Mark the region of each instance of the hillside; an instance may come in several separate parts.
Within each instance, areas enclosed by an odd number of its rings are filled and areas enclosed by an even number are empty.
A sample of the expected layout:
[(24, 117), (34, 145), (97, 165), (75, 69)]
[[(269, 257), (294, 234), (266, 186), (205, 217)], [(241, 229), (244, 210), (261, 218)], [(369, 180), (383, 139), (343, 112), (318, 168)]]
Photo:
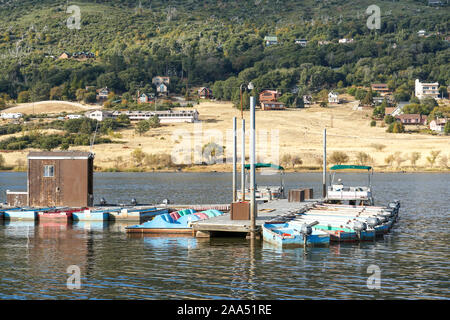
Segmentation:
[[(191, 1), (77, 1), (69, 4), (80, 7), (80, 29), (71, 29), (66, 26), (71, 13), (66, 13), (67, 5), (54, 1), (24, 1), (0, 2), (0, 95), (4, 101), (17, 100), (21, 102), (48, 100), (78, 100), (77, 91), (87, 86), (108, 87), (128, 101), (132, 101), (137, 91), (155, 91), (150, 81), (154, 75), (167, 75), (171, 77), (170, 92), (184, 94), (186, 87), (210, 85), (218, 99), (237, 100), (239, 83), (253, 81), (256, 91), (266, 88), (276, 88), (282, 92), (289, 103), (294, 102), (292, 96), (319, 91), (324, 88), (346, 87), (354, 85), (369, 85), (373, 82), (387, 82), (399, 101), (408, 98), (413, 88), (414, 79), (438, 81), (444, 87), (450, 84), (449, 49), (448, 42), (442, 41), (449, 31), (449, 7), (428, 7), (425, 1), (377, 1), (381, 11), (381, 26), (379, 30), (371, 30), (366, 26), (368, 15), (365, 11), (373, 1), (350, 2), (341, 0), (319, 1), (308, 0), (300, 1)], [(84, 61), (55, 59), (64, 51), (71, 53), (82, 51), (95, 53), (97, 58)], [(264, 46), (264, 36), (278, 36), (278, 45)], [(308, 39), (308, 45), (304, 48), (294, 43), (297, 38)], [(354, 43), (338, 44), (338, 38), (354, 38)], [(419, 29), (427, 30), (427, 37), (417, 37)], [(331, 41), (325, 45), (318, 45), (318, 41)]]
[[(258, 161), (279, 163), (285, 155), (298, 156), (304, 161), (297, 169), (320, 169), (323, 146), (323, 128), (327, 128), (328, 152), (330, 156), (335, 150), (345, 153), (349, 158), (347, 163), (356, 163), (359, 151), (368, 154), (371, 158), (364, 163), (374, 165), (377, 171), (385, 170), (429, 170), (430, 166), (427, 159), (431, 151), (440, 151), (440, 157), (435, 165), (435, 169), (448, 170), (448, 168), (440, 168), (439, 160), (443, 157), (449, 158), (449, 138), (445, 136), (434, 136), (423, 134), (388, 134), (385, 127), (369, 127), (369, 112), (354, 110), (355, 101), (326, 108), (314, 105), (310, 108), (279, 111), (256, 111), (257, 146)], [(174, 155), (179, 159), (180, 155), (189, 154), (192, 158), (194, 151), (198, 152), (206, 143), (213, 142), (225, 147), (225, 156), (231, 159), (232, 142), (228, 135), (232, 127), (233, 116), (240, 118), (240, 112), (233, 107), (232, 103), (204, 102), (194, 107), (199, 111), (201, 124), (165, 124), (142, 135), (138, 135), (133, 128), (119, 130), (121, 144), (96, 144), (93, 149), (96, 155), (95, 165), (101, 170), (113, 169), (118, 170), (138, 170), (143, 167), (137, 166), (132, 153), (138, 148), (152, 159), (157, 156), (167, 159)], [(29, 150), (2, 152), (8, 166), (16, 166), (25, 159)], [(195, 166), (184, 170), (209, 171), (213, 170), (224, 171), (231, 171), (231, 165), (218, 164), (210, 166)], [(408, 159), (413, 152), (417, 152), (421, 155), (416, 168), (412, 167)], [(164, 161), (147, 165), (144, 170), (165, 169)], [(388, 166), (384, 160), (391, 155), (395, 155), (396, 159), (400, 159), (400, 169), (395, 162)], [(89, 146), (71, 146), (69, 150), (90, 150)], [(248, 125), (250, 119), (248, 112), (243, 112)], [(198, 141), (195, 135), (200, 129), (202, 133)], [(0, 142), (10, 136), (0, 136)], [(44, 131), (50, 134), (50, 129)], [(290, 164), (284, 164), (290, 169)], [(179, 166), (173, 166), (171, 171)]]

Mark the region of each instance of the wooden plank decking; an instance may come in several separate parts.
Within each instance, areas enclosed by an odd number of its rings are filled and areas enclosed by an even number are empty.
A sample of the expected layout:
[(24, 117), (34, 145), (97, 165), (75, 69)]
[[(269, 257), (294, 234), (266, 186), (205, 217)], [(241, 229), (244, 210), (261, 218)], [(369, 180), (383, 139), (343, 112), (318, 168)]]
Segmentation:
[[(281, 199), (259, 204), (257, 205), (258, 213), (256, 219), (256, 226), (257, 232), (261, 232), (261, 226), (267, 221), (278, 216), (301, 211), (320, 200), (308, 200), (304, 202), (290, 202), (286, 199)], [(224, 215), (193, 223), (194, 234), (199, 231), (205, 235), (211, 232), (233, 232), (246, 233), (250, 232), (251, 226), (251, 220), (231, 220), (230, 212)]]

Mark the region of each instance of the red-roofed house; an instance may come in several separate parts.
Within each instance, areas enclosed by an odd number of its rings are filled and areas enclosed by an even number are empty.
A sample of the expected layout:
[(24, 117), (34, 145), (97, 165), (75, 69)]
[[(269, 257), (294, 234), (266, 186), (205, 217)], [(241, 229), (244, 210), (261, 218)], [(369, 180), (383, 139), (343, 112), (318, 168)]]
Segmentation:
[(405, 125), (423, 125), (425, 124), (427, 120), (427, 116), (419, 114), (403, 114), (401, 115), (395, 116), (395, 118)]
[(265, 90), (260, 93), (259, 98), (260, 103), (267, 102), (276, 102), (277, 100), (281, 95), (277, 90)]

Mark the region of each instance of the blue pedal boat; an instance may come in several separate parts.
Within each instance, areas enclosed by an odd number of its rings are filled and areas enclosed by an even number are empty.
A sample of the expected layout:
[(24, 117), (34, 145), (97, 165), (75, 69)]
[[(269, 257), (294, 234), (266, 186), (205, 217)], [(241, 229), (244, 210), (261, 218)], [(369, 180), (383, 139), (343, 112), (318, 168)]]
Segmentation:
[(3, 211), (3, 215), (4, 219), (9, 220), (38, 220), (38, 213), (41, 212), (45, 211), (54, 210), (55, 208), (56, 207), (38, 208), (40, 209), (35, 208), (31, 208), (23, 207), (25, 208), (20, 208), (9, 210), (5, 210)]
[(148, 207), (150, 208), (120, 208), (118, 211), (116, 210), (109, 212), (109, 219), (113, 221), (135, 221), (139, 222), (143, 220), (150, 219), (156, 216), (161, 214), (165, 214), (169, 212), (167, 208)]
[(72, 217), (74, 221), (107, 221), (109, 220), (110, 212), (114, 211), (118, 211), (121, 209), (119, 208), (115, 209), (86, 209), (82, 211), (74, 212), (73, 211)]
[(310, 234), (302, 233), (301, 226), (295, 224), (289, 223), (265, 223), (262, 228), (263, 232), (263, 240), (265, 241), (281, 247), (289, 247), (312, 246), (327, 246), (330, 242), (330, 235), (326, 232), (317, 229), (313, 229)]
[(130, 226), (125, 229), (129, 233), (139, 233), (180, 234), (190, 234), (193, 232), (192, 223), (198, 221), (207, 219), (224, 214), (221, 211), (212, 209), (197, 213), (192, 209), (186, 209), (177, 212), (162, 214), (158, 215), (152, 220), (139, 225)]

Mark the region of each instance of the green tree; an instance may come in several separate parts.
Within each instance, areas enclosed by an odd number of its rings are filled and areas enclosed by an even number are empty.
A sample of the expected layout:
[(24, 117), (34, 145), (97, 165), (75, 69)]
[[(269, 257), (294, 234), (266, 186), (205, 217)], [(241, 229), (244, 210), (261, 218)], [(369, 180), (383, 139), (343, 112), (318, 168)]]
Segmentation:
[(444, 127), (444, 133), (448, 135), (449, 133), (450, 135), (450, 121), (447, 121)]
[(23, 91), (18, 94), (17, 102), (20, 103), (25, 103), (30, 102), (30, 92), (28, 91)]
[(150, 125), (148, 121), (144, 120), (138, 122), (135, 128), (135, 132), (139, 134), (141, 136), (148, 131), (149, 131), (150, 127)]
[(150, 129), (151, 128), (155, 128), (160, 127), (160, 120), (158, 116), (156, 115), (153, 116), (153, 117), (148, 120), (149, 124)]
[(363, 105), (372, 105), (373, 103), (373, 96), (372, 89), (370, 89), (366, 94), (364, 98), (361, 102)]

